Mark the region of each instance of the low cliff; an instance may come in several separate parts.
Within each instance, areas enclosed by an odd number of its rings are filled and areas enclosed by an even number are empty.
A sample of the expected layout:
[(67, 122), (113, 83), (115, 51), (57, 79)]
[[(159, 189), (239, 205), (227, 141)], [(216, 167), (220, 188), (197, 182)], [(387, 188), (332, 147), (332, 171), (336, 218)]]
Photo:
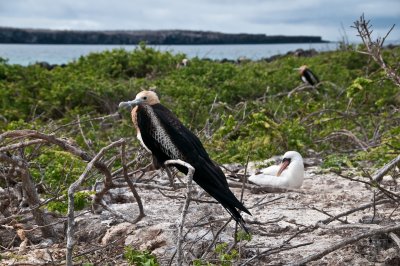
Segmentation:
[(177, 44), (255, 44), (282, 43), (305, 43), (314, 42), (312, 43), (324, 42), (320, 36), (284, 36), (282, 35), (270, 36), (263, 34), (233, 34), (205, 31), (167, 30), (163, 30), (149, 31), (145, 30), (135, 31), (78, 31), (56, 30), (32, 29), (24, 29), (0, 27), (0, 43), (14, 43), (37, 44), (137, 44), (142, 41), (151, 44), (159, 45), (166, 44), (170, 45)]

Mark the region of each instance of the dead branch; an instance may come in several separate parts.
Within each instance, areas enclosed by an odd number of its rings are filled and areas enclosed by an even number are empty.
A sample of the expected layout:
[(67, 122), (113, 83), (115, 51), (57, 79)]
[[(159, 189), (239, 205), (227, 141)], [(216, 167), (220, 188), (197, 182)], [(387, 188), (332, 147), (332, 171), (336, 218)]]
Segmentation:
[(32, 207), (32, 214), (34, 218), (37, 225), (41, 226), (41, 230), (43, 237), (48, 238), (55, 238), (56, 234), (52, 226), (48, 226), (50, 222), (44, 213), (42, 209), (38, 208), (34, 208), (34, 206), (39, 206), (41, 203), (37, 192), (33, 180), (26, 163), (23, 159), (19, 158), (14, 158), (0, 152), (0, 160), (12, 165), (15, 169), (14, 173), (20, 177), (22, 182), (22, 187), (26, 194), (26, 197), (30, 207)]
[(249, 209), (249, 210), (254, 208), (269, 204), (270, 203), (271, 203), (280, 199), (284, 198), (284, 196), (281, 196), (265, 202), (262, 201), (266, 198), (266, 196), (260, 200), (253, 205), (247, 208)]
[(90, 151), (94, 153), (94, 150), (92, 148), (92, 144), (91, 140), (88, 140), (85, 135), (82, 128), (80, 116), (78, 114), (77, 119), (78, 127), (81, 135), (84, 141), (84, 142)]
[(380, 66), (385, 72), (389, 79), (390, 79), (400, 88), (400, 76), (396, 72), (391, 66), (387, 65), (383, 58), (382, 53), (382, 48), (385, 41), (387, 37), (393, 29), (395, 25), (392, 26), (384, 38), (379, 37), (376, 41), (372, 41), (372, 33), (370, 21), (365, 21), (364, 14), (360, 16), (359, 20), (355, 21), (352, 27), (356, 29), (359, 37), (360, 37), (366, 48), (367, 52), (361, 51), (360, 52), (368, 55), (373, 58), (374, 61), (380, 65)]
[(287, 92), (287, 97), (290, 98), (294, 93), (309, 89), (313, 90), (316, 94), (319, 94), (318, 90), (315, 88), (317, 88), (319, 84), (318, 84), (315, 86), (310, 85), (306, 85), (302, 84), (304, 85), (300, 85), (292, 90), (288, 93)]
[(317, 226), (323, 229), (334, 230), (341, 230), (357, 228), (362, 229), (378, 229), (382, 227), (376, 224), (368, 224), (356, 223), (352, 223), (333, 225), (326, 225), (322, 223), (318, 223)]
[(123, 142), (121, 148), (121, 159), (123, 171), (123, 173), (125, 180), (127, 183), (138, 205), (139, 210), (139, 214), (138, 216), (134, 221), (133, 219), (133, 223), (136, 223), (142, 219), (145, 215), (142, 202), (140, 197), (134, 185), (128, 176), (128, 171), (126, 163), (125, 146), (125, 142)]
[(205, 259), (207, 254), (208, 254), (211, 249), (215, 244), (218, 238), (218, 237), (221, 233), (232, 220), (234, 218), (230, 217), (224, 224), (224, 225), (220, 227), (220, 228), (215, 235), (212, 242), (211, 242), (205, 250), (202, 256), (201, 255), (201, 259)]
[[(173, 195), (169, 195), (165, 193), (160, 189), (158, 189), (159, 193), (165, 197), (172, 199), (186, 199), (186, 197), (185, 196)], [(203, 200), (199, 198), (191, 198), (191, 202), (192, 201), (203, 203), (218, 204), (220, 204), (216, 201), (208, 200)]]
[(395, 242), (399, 249), (400, 249), (400, 239), (398, 235), (393, 232), (391, 232), (388, 234), (391, 239)]
[(121, 145), (124, 141), (124, 139), (121, 139), (115, 142), (114, 142), (107, 146), (102, 148), (90, 162), (89, 162), (84, 171), (78, 179), (72, 184), (70, 186), (68, 190), (68, 218), (67, 237), (67, 241), (66, 264), (69, 266), (73, 266), (72, 256), (74, 241), (73, 243), (74, 225), (75, 221), (74, 220), (74, 194), (79, 187), (84, 181), (87, 177), (89, 173), (96, 164), (103, 156), (106, 151), (116, 146)]
[(355, 134), (348, 130), (344, 129), (330, 133), (328, 136), (321, 140), (316, 141), (319, 142), (325, 142), (325, 141), (333, 139), (337, 139), (339, 137), (344, 136), (352, 140), (364, 151), (366, 151), (370, 146), (369, 144), (359, 139)]
[(121, 117), (121, 115), (117, 112), (109, 115), (98, 117), (86, 119), (79, 122), (78, 121), (69, 123), (67, 124), (62, 125), (57, 128), (50, 133), (54, 133), (66, 127), (77, 125), (79, 123), (84, 123), (94, 121), (105, 121), (105, 120), (110, 118), (111, 119), (120, 119)]
[(372, 207), (375, 205), (375, 206), (392, 202), (392, 201), (388, 199), (384, 199), (382, 200), (366, 204), (358, 207), (341, 213), (334, 216), (318, 222), (320, 223), (327, 224), (331, 222), (340, 218), (340, 217), (347, 216), (355, 212), (361, 211)]
[(378, 234), (383, 234), (395, 231), (400, 229), (400, 224), (395, 224), (393, 225), (386, 226), (378, 229), (372, 229), (366, 232), (357, 234), (357, 235), (351, 237), (341, 241), (321, 251), (306, 257), (301, 260), (295, 262), (289, 265), (304, 265), (308, 263), (309, 262), (317, 260), (332, 252), (350, 244), (354, 243), (364, 238), (371, 237)]
[(190, 196), (193, 177), (195, 170), (191, 165), (181, 160), (168, 160), (163, 164), (166, 166), (176, 164), (178, 164), (187, 168), (188, 169), (187, 178), (188, 178), (187, 185), (187, 193), (186, 200), (184, 204), (178, 229), (178, 233), (177, 254), (177, 264), (178, 266), (183, 265), (183, 255), (182, 244), (184, 240), (183, 231), (185, 220), (190, 202)]
[(383, 178), (389, 171), (391, 169), (397, 165), (400, 164), (400, 155), (398, 155), (398, 156), (388, 163), (381, 168), (372, 176), (372, 180), (376, 181), (377, 182), (381, 182)]
[(48, 142), (46, 140), (36, 139), (34, 140), (21, 142), (14, 144), (13, 144), (6, 146), (0, 147), (0, 152), (3, 152), (15, 150), (22, 148), (24, 148), (32, 145), (43, 144)]
[(253, 260), (260, 259), (269, 255), (292, 249), (293, 249), (304, 246), (313, 244), (313, 242), (305, 242), (307, 243), (303, 243), (296, 245), (292, 246), (285, 243), (281, 245), (268, 249), (258, 254), (247, 260), (242, 264), (240, 264), (241, 266), (248, 265), (255, 265), (255, 264), (251, 262), (255, 261)]
[(348, 176), (343, 175), (339, 173), (335, 173), (339, 176), (349, 180), (362, 183), (367, 185), (372, 188), (376, 188), (384, 194), (389, 198), (396, 202), (399, 202), (400, 200), (400, 195), (394, 193), (380, 186), (379, 183), (374, 182), (373, 180), (370, 182), (358, 179), (355, 179)]
[[(282, 188), (276, 187), (262, 186), (250, 184), (246, 183), (244, 186), (245, 188), (250, 190), (253, 193), (263, 193), (261, 192), (268, 193), (283, 193), (288, 192), (305, 193), (303, 190), (297, 189)], [(227, 179), (229, 187), (236, 188), (242, 188), (243, 184), (240, 182), (238, 182)]]

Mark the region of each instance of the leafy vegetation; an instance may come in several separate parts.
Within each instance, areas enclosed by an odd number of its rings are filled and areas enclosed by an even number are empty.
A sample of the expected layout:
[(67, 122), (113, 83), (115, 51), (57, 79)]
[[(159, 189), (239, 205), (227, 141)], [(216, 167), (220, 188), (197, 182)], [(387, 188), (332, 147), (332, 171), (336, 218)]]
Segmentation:
[[(376, 168), (392, 157), (393, 153), (400, 148), (398, 107), (400, 102), (399, 88), (386, 78), (379, 66), (364, 55), (351, 50), (321, 53), (313, 57), (284, 56), (274, 61), (247, 61), (240, 63), (220, 62), (193, 58), (187, 68), (175, 68), (185, 55), (158, 51), (142, 45), (132, 52), (121, 49), (91, 54), (62, 67), (57, 67), (50, 71), (38, 65), (22, 66), (8, 64), (6, 60), (0, 60), (0, 131), (22, 128), (37, 129), (57, 133), (84, 147), (90, 142), (90, 150), (97, 151), (111, 140), (134, 136), (128, 112), (122, 112), (122, 120), (90, 121), (94, 117), (105, 116), (116, 112), (119, 101), (133, 98), (138, 91), (151, 87), (157, 88), (162, 103), (174, 111), (184, 123), (198, 134), (214, 159), (220, 163), (245, 161), (249, 153), (251, 160), (259, 160), (290, 150), (297, 150), (306, 156), (311, 149), (324, 154), (348, 154), (349, 160), (358, 159), (368, 160)], [(83, 165), (74, 165), (72, 157), (53, 152), (38, 155), (36, 162), (40, 165), (51, 165), (51, 171), (35, 171), (34, 176), (55, 185), (63, 175), (62, 170), (68, 164), (78, 175), (82, 170)], [(323, 82), (315, 89), (308, 87), (298, 89), (301, 84), (298, 73), (292, 69), (304, 64), (310, 66)], [(384, 56), (391, 65), (398, 61), (399, 48), (384, 50)], [(78, 118), (81, 122), (81, 135), (76, 128)], [(59, 161), (50, 164), (55, 157)], [(71, 174), (71, 180), (77, 177)], [(132, 145), (139, 145), (133, 141)]]
[(128, 262), (130, 265), (143, 266), (159, 266), (159, 264), (157, 261), (156, 257), (153, 255), (148, 251), (142, 251), (136, 250), (129, 246), (128, 245), (125, 249), (124, 257)]

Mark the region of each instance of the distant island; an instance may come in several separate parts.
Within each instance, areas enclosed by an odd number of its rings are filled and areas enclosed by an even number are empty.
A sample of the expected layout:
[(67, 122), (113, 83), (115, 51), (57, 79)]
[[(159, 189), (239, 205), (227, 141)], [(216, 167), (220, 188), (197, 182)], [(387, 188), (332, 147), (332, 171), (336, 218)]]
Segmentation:
[(0, 27), (0, 43), (33, 44), (128, 44), (138, 44), (142, 42), (153, 45), (187, 45), (216, 44), (266, 44), (289, 43), (321, 43), (326, 42), (319, 36), (294, 36), (255, 34), (248, 34), (242, 33), (238, 34), (234, 34), (206, 31), (174, 30), (162, 30), (108, 31), (87, 31), (63, 30), (28, 29)]

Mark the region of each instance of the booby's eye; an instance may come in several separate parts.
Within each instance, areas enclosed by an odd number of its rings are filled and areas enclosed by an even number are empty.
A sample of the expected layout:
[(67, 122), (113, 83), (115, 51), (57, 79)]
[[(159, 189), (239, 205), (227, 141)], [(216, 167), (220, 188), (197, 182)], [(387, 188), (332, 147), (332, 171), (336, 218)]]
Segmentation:
[(147, 100), (147, 96), (145, 96), (144, 95), (143, 100)]
[(289, 163), (291, 162), (291, 159), (289, 158), (283, 158), (282, 161), (282, 163), (286, 161)]

